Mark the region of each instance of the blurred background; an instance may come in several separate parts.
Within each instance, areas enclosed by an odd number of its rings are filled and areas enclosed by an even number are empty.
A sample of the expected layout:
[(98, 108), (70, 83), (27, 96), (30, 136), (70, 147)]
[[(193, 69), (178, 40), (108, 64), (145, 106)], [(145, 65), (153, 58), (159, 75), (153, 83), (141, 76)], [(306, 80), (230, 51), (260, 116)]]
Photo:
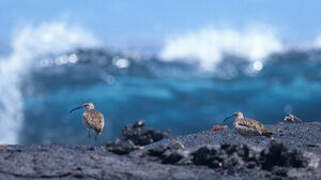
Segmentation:
[(123, 126), (138, 120), (145, 120), (149, 126), (163, 130), (170, 130), (175, 134), (180, 135), (208, 130), (215, 124), (224, 124), (223, 118), (236, 111), (241, 111), (246, 115), (269, 125), (281, 121), (286, 113), (293, 113), (305, 121), (320, 121), (321, 93), (321, 27), (319, 23), (321, 16), (320, 10), (321, 2), (316, 1), (285, 0), (281, 1), (245, 0), (215, 1), (210, 0), (190, 1), (106, 0), (81, 2), (74, 0), (65, 1), (61, 0), (50, 1), (34, 0), (0, 0), (0, 143), (20, 144), (61, 143), (88, 143), (87, 132), (81, 121), (81, 110), (70, 114), (69, 110), (86, 102), (92, 101), (97, 109), (105, 115), (106, 123), (100, 142), (114, 139), (119, 136)]

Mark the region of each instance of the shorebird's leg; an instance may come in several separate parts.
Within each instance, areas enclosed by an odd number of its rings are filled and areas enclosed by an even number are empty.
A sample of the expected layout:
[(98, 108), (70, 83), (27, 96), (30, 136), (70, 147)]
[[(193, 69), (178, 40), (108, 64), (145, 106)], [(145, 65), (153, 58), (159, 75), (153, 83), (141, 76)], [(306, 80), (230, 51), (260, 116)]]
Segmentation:
[(90, 140), (91, 136), (90, 133), (90, 129), (88, 129), (88, 133), (89, 143), (90, 145)]
[(95, 144), (96, 146), (97, 138), (97, 134), (95, 134)]

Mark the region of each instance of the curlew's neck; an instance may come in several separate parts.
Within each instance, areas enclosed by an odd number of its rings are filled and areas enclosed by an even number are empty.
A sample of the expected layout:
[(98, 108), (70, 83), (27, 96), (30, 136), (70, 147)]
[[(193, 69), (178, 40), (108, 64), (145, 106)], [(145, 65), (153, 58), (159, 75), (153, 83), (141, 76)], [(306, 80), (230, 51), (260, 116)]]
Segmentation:
[(234, 125), (234, 127), (236, 127), (238, 123), (239, 124), (244, 118), (244, 116), (243, 115), (239, 115), (237, 116), (236, 116), (233, 123)]
[(88, 108), (88, 110), (87, 108), (85, 112), (96, 110), (93, 108)]

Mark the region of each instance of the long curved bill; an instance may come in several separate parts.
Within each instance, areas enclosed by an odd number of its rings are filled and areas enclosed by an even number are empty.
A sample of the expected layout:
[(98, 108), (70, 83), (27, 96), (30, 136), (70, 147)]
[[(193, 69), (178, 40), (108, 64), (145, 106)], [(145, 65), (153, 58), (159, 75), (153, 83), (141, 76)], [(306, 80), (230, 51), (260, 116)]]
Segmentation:
[(80, 106), (75, 108), (71, 110), (70, 109), (70, 113), (71, 113), (76, 110), (84, 108), (83, 106)]
[(230, 118), (234, 117), (234, 115), (232, 115), (227, 117), (223, 120), (224, 122), (227, 121), (228, 119), (232, 119)]

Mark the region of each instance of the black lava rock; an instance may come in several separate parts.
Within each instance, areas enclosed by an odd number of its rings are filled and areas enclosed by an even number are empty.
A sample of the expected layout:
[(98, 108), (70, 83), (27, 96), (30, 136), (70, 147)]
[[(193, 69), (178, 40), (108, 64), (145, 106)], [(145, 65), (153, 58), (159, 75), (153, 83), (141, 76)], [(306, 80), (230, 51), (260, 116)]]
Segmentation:
[[(121, 155), (129, 154), (131, 152), (138, 149), (142, 149), (141, 145), (142, 146), (147, 145), (160, 140), (170, 137), (170, 133), (166, 131), (160, 131), (148, 128), (145, 127), (145, 122), (143, 121), (138, 121), (134, 123), (126, 126), (122, 129), (122, 136), (114, 142), (105, 145), (107, 150), (115, 153)], [(172, 156), (167, 158), (176, 159), (179, 157), (177, 155), (173, 157)]]
[(287, 167), (292, 167), (297, 168), (306, 167), (308, 163), (308, 160), (304, 157), (302, 153), (295, 149), (295, 150), (291, 151), (280, 141), (273, 141), (275, 140), (271, 141), (270, 147), (261, 152), (260, 161), (261, 161), (262, 169), (269, 170), (271, 170), (274, 166)]
[[(87, 145), (0, 145), (0, 179), (10, 180), (31, 179), (61, 179), (66, 180), (75, 179), (138, 179), (147, 180), (170, 179), (180, 180), (191, 179), (229, 179), (247, 179), (251, 180), (256, 179), (268, 180), (272, 179), (289, 180), (298, 179), (302, 180), (321, 179), (321, 133), (321, 123), (305, 123), (301, 124), (283, 124), (271, 125), (270, 129), (276, 134), (277, 141), (262, 137), (244, 138), (230, 130), (214, 132), (204, 132), (167, 139), (143, 147), (137, 145), (129, 138), (122, 137), (114, 142), (102, 147), (98, 146), (91, 148)], [(137, 123), (131, 127), (136, 130), (145, 128), (142, 123)], [(277, 129), (282, 130), (282, 137), (278, 134)]]
[(261, 152), (257, 152), (253, 150), (246, 145), (241, 144), (237, 145), (224, 144), (217, 148), (210, 146), (205, 146), (201, 147), (195, 151), (191, 155), (193, 156), (192, 161), (195, 165), (201, 165), (208, 166), (209, 168), (226, 170), (230, 173), (234, 173), (246, 169), (253, 169), (253, 168), (271, 171), (277, 175), (284, 176), (287, 174), (287, 170), (282, 167), (291, 168), (303, 168), (307, 167), (308, 163), (308, 159), (302, 155), (304, 154), (297, 150), (288, 150), (282, 142), (272, 141), (269, 147), (265, 148)]
[(240, 144), (242, 145), (236, 145), (224, 144), (217, 148), (209, 146), (200, 147), (199, 149), (192, 153), (193, 158), (192, 159), (193, 163), (196, 165), (204, 165), (215, 169), (219, 168), (224, 170), (225, 169), (229, 171), (230, 172), (234, 172), (238, 171), (247, 167), (250, 168), (254, 168), (257, 164), (254, 151), (249, 149), (246, 145)]
[(115, 153), (119, 155), (123, 155), (128, 154), (133, 151), (139, 149), (141, 149), (137, 146), (130, 140), (122, 141), (124, 140), (117, 139), (115, 142), (108, 144), (105, 145), (107, 150), (111, 152)]
[(170, 132), (166, 131), (161, 131), (148, 128), (145, 127), (145, 122), (143, 121), (138, 121), (134, 123), (126, 126), (122, 129), (122, 135), (121, 140), (130, 140), (136, 145), (143, 146), (162, 140), (162, 139), (171, 137), (171, 136)]
[(184, 158), (184, 153), (183, 149), (184, 147), (179, 143), (181, 142), (174, 141), (174, 142), (166, 146), (158, 146), (147, 150), (147, 151), (145, 154), (148, 156), (152, 156), (156, 158), (156, 160), (157, 160), (164, 164), (177, 164), (180, 160)]

